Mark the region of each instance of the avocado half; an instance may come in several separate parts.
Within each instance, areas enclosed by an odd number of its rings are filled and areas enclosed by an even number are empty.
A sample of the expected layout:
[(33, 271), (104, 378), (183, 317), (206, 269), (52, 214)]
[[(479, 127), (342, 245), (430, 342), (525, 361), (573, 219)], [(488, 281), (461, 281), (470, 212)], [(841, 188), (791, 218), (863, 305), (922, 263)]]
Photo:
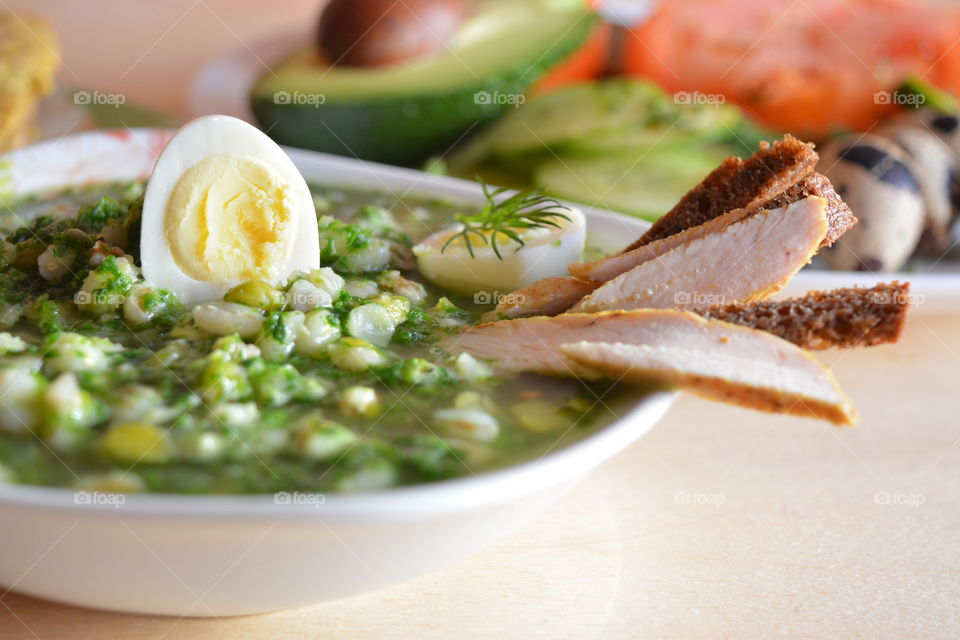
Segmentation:
[(463, 26), (447, 51), (432, 57), (380, 68), (337, 67), (323, 63), (313, 48), (299, 52), (262, 77), (252, 91), (252, 109), (262, 129), (282, 144), (393, 164), (413, 164), (445, 149), (484, 123), (525, 101), (524, 92), (551, 67), (568, 55), (586, 39), (597, 16), (582, 9), (554, 8), (547, 2), (501, 2), (478, 10)]

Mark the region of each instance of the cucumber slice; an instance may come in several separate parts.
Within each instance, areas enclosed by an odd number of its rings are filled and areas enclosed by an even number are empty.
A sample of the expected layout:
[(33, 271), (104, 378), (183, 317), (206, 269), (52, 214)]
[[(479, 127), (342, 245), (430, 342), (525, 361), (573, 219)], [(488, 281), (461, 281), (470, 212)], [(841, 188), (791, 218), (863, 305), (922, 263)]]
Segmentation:
[(600, 83), (587, 83), (568, 86), (549, 93), (506, 115), (489, 131), (487, 143), (490, 153), (496, 156), (520, 155), (539, 152), (547, 148), (560, 149), (594, 137), (598, 132), (622, 130), (629, 127), (643, 126), (656, 121), (665, 120), (670, 107), (666, 93), (651, 83), (625, 79), (619, 79)]
[(643, 125), (597, 131), (594, 135), (570, 143), (567, 148), (571, 151), (590, 153), (622, 153), (654, 148), (658, 150), (686, 145), (735, 142), (744, 119), (742, 114), (736, 107), (703, 105), (687, 105), (680, 109), (668, 121), (648, 122)]
[(552, 195), (586, 204), (620, 211), (654, 221), (672, 208), (684, 194), (697, 184), (724, 159), (725, 155), (711, 150), (677, 149), (652, 152), (639, 158), (634, 154), (602, 157), (588, 156), (574, 156), (557, 159), (541, 165), (535, 176), (536, 183)]
[(567, 86), (540, 97), (518, 109), (507, 113), (494, 125), (476, 137), (455, 155), (454, 164), (462, 167), (483, 158), (492, 157), (502, 160), (533, 155), (546, 151), (613, 152), (665, 145), (717, 142), (735, 138), (737, 129), (744, 119), (740, 111), (731, 105), (677, 103), (674, 98), (652, 83), (634, 79), (620, 78), (606, 81)]

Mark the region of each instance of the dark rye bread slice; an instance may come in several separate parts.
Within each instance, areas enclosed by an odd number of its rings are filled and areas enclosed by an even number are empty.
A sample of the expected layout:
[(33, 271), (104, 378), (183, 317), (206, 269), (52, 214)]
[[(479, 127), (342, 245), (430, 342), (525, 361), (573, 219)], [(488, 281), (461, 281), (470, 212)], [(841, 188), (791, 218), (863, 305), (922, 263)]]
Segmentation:
[(653, 224), (643, 236), (623, 251), (628, 251), (701, 224), (735, 209), (753, 209), (782, 194), (812, 172), (819, 158), (812, 144), (802, 142), (787, 133), (782, 140), (772, 143), (761, 142), (759, 150), (745, 160), (734, 157), (725, 160), (700, 183), (690, 191), (668, 212)]
[(860, 346), (872, 346), (897, 341), (904, 325), (909, 304), (909, 284), (894, 281), (869, 288), (848, 288), (811, 292), (801, 297), (778, 301), (762, 301), (750, 303), (715, 306), (700, 312), (702, 316), (762, 330), (773, 334), (805, 349), (814, 350)]

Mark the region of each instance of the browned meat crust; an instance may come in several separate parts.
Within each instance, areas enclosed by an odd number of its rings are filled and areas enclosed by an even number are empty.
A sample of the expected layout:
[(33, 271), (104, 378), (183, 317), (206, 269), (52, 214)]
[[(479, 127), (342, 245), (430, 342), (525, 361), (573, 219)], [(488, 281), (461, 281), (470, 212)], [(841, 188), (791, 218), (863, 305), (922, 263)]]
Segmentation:
[(894, 281), (869, 288), (847, 288), (821, 292), (811, 292), (801, 297), (779, 301), (765, 301), (712, 307), (700, 313), (705, 317), (720, 320), (766, 331), (806, 349), (813, 350), (867, 346), (896, 342), (902, 331), (909, 306), (909, 284)]
[(734, 209), (755, 208), (782, 194), (812, 172), (819, 158), (812, 144), (802, 142), (789, 134), (772, 145), (762, 141), (759, 150), (747, 159), (729, 158), (682, 198), (678, 204), (661, 218), (638, 240), (623, 251), (627, 251), (701, 224)]
[(787, 190), (761, 206), (765, 209), (780, 207), (810, 196), (823, 197), (827, 202), (827, 213), (828, 230), (821, 247), (830, 246), (858, 221), (850, 209), (833, 187), (828, 178), (820, 173), (814, 172)]
[(495, 315), (513, 318), (541, 315), (550, 316), (560, 314), (597, 288), (600, 283), (587, 282), (568, 276), (558, 276), (541, 279), (504, 297), (495, 309)]

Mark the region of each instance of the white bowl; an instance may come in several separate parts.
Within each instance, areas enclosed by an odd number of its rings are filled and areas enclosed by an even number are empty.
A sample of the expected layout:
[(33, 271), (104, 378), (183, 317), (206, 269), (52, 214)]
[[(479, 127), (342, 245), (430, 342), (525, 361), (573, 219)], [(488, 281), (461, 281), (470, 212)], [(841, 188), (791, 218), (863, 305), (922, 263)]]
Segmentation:
[[(502, 536), (552, 502), (595, 467), (643, 435), (667, 411), (675, 394), (655, 393), (609, 407), (620, 418), (577, 443), (530, 462), (473, 477), (361, 494), (256, 496), (100, 495), (64, 489), (0, 485), (0, 519), (3, 545), (0, 554), (0, 584), (7, 589), (78, 605), (132, 612), (186, 616), (218, 616), (247, 614), (305, 605), (374, 589), (430, 571), (472, 552)], [(161, 130), (136, 130), (120, 132), (89, 132), (37, 145), (0, 158), (0, 183), (13, 195), (97, 181), (146, 177), (170, 132)], [(288, 151), (309, 182), (372, 188), (394, 193), (438, 196), (465, 202), (481, 202), (481, 190), (475, 183), (312, 152)], [(629, 243), (645, 229), (643, 221), (589, 208), (585, 210), (594, 240), (612, 249)]]

